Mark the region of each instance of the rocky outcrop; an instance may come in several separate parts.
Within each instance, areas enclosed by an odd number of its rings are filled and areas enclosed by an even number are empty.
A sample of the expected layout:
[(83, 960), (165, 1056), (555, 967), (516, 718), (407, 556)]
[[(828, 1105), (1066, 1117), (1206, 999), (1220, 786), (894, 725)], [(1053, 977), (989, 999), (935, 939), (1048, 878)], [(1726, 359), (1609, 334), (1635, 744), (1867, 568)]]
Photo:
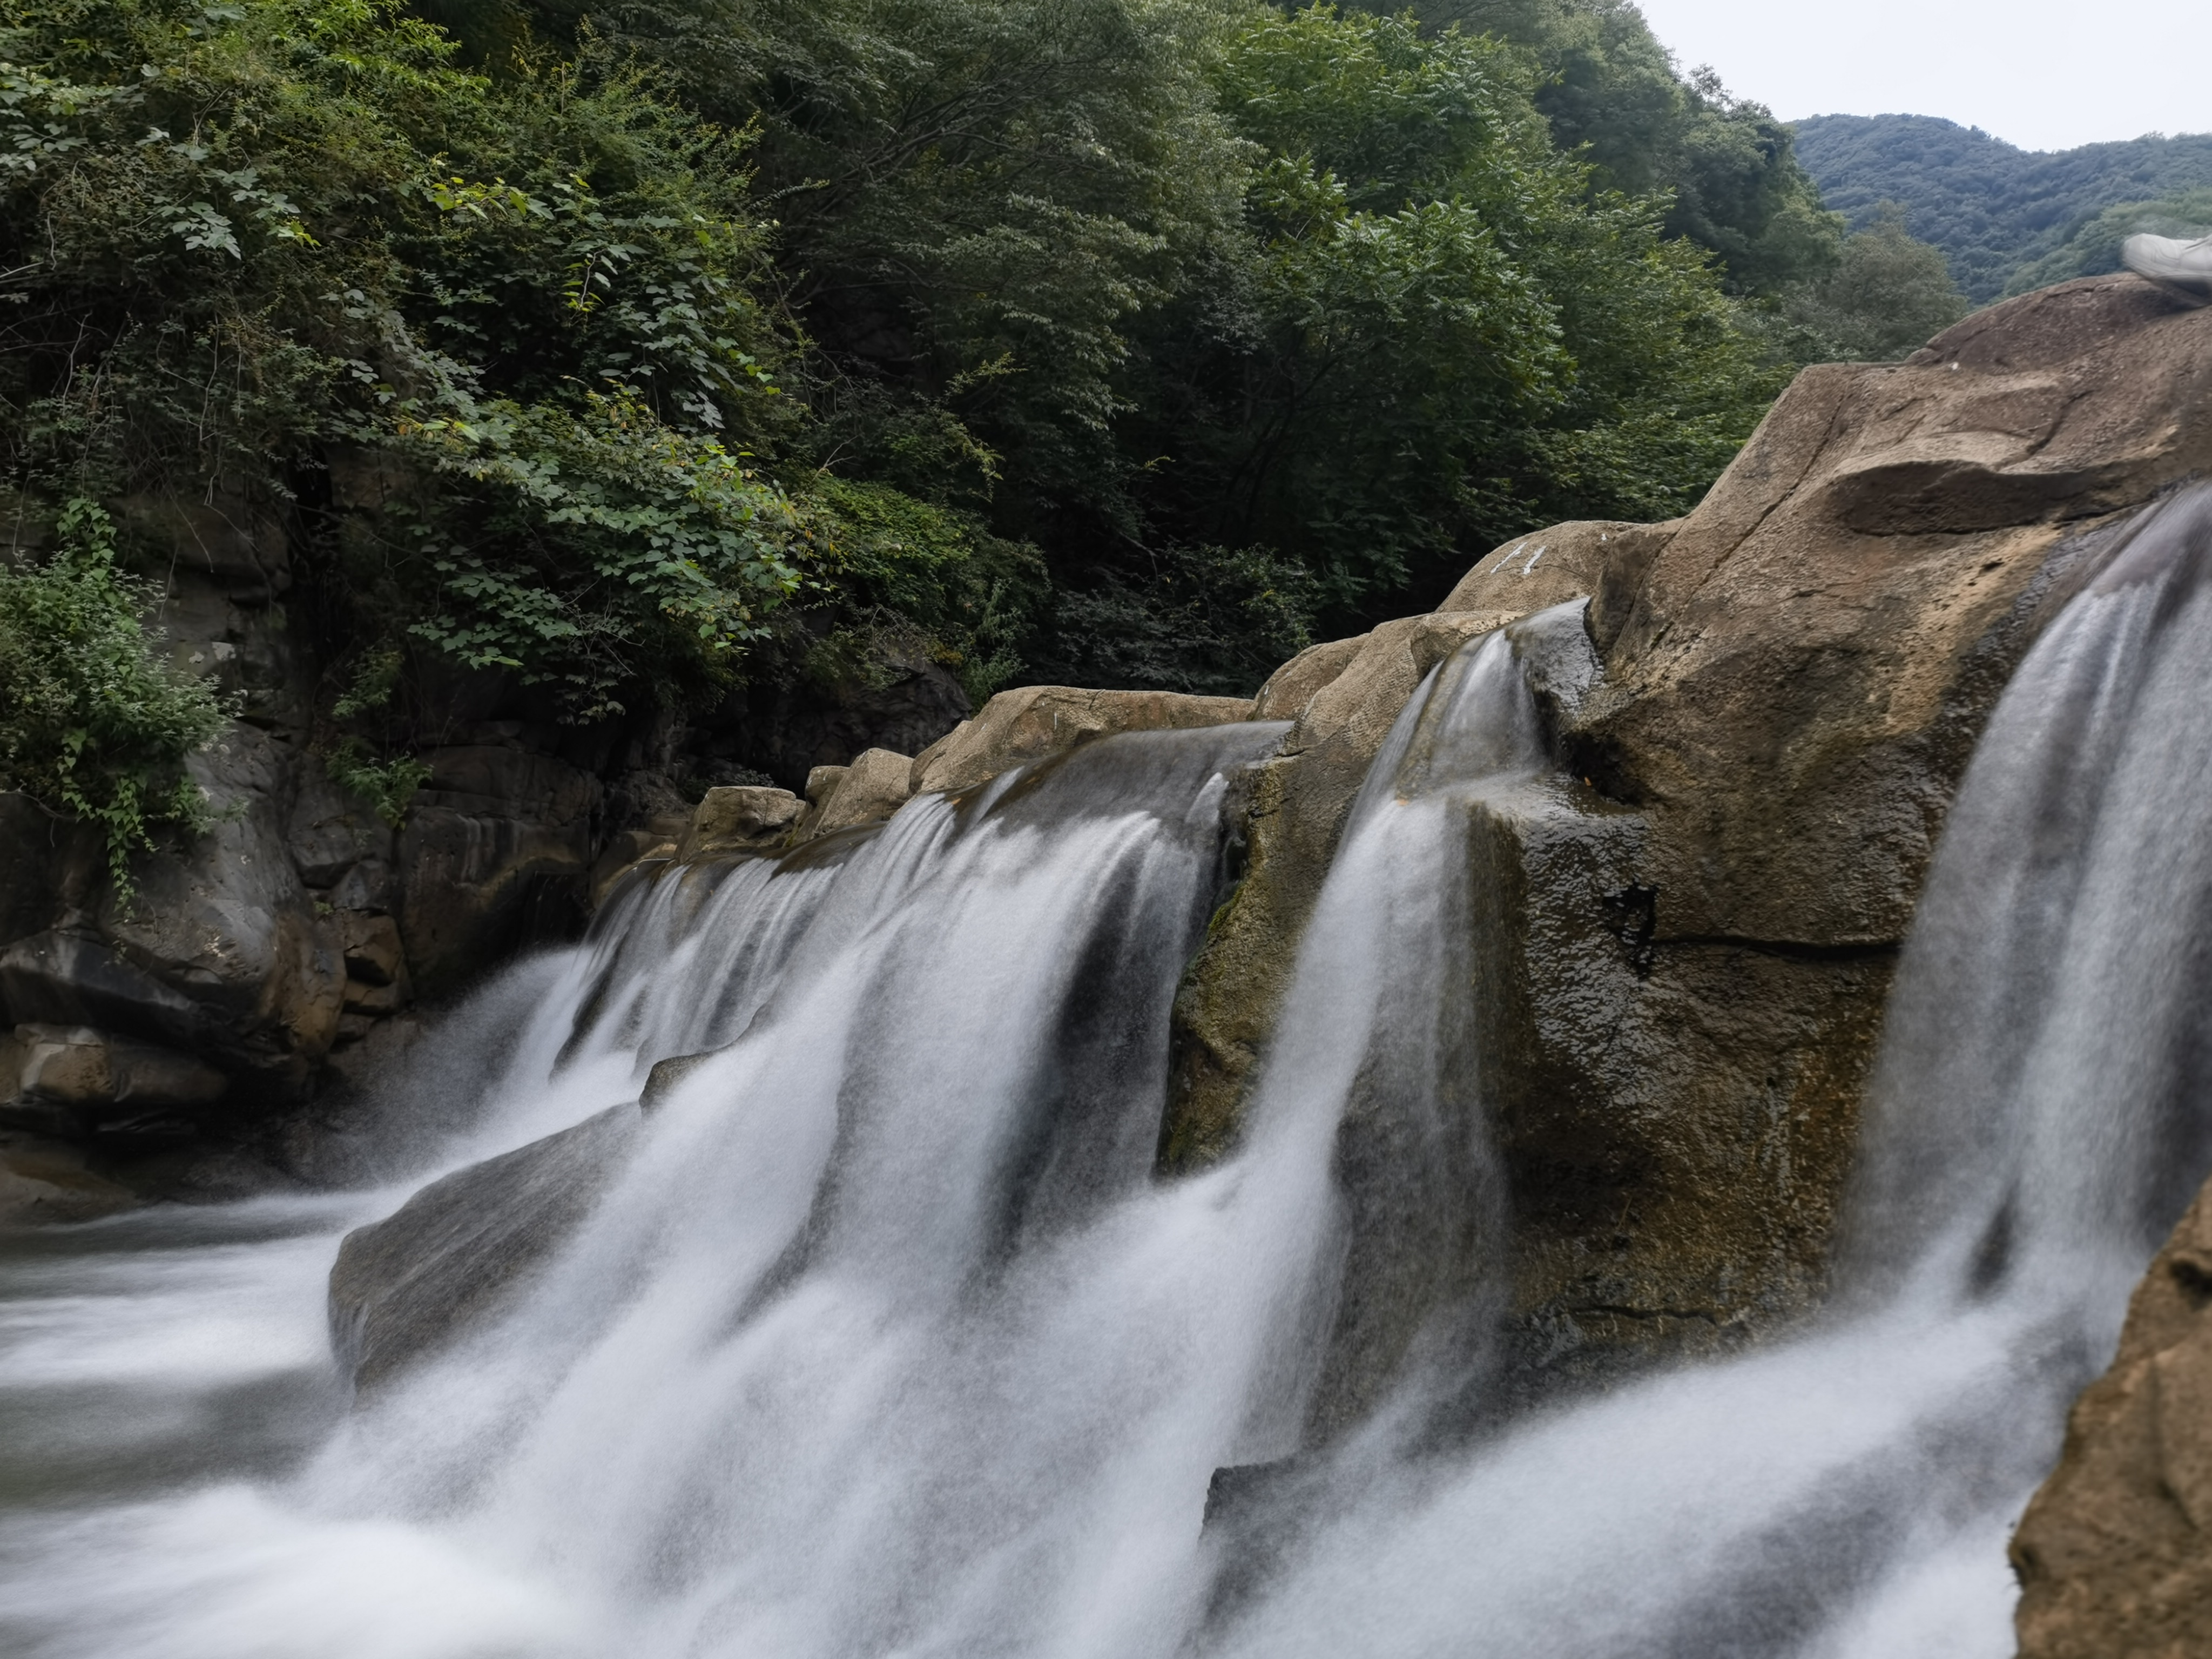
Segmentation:
[(1173, 1094), (1164, 1133), (1164, 1164), (1175, 1170), (1216, 1158), (1231, 1145), (1245, 1089), (1293, 967), (1297, 945), (1368, 766), (1401, 709), (1431, 669), (1464, 641), (1511, 618), (1512, 611), (1449, 612), (1392, 622), (1357, 640), (1315, 647), (1276, 673), (1260, 693), (1255, 708), (1295, 721), (1276, 758), (1263, 763), (1246, 783), (1245, 872), (1231, 898), (1216, 917), (1176, 1001)]
[[(135, 860), (136, 893), (124, 898), (107, 885), (97, 847), (78, 834), (66, 854), (51, 854), (44, 904), (17, 907), (15, 935), (0, 948), (0, 1002), (10, 1024), (86, 1026), (143, 1048), (148, 1045), (209, 1062), (229, 1081), (226, 1089), (138, 1095), (139, 1107), (208, 1108), (232, 1093), (248, 1104), (295, 1098), (336, 1037), (346, 986), (341, 928), (312, 902), (287, 847), (287, 797), (293, 758), (278, 738), (241, 722), (191, 765), (215, 810), (210, 831), (164, 855)], [(105, 1122), (120, 1121), (106, 1109), (123, 1101), (76, 1099)]]
[(411, 799), (392, 854), (399, 866), (398, 915), (416, 981), (428, 994), (448, 993), (503, 960), (530, 934), (564, 931), (543, 915), (547, 906), (570, 906), (581, 919), (583, 888), (598, 852), (602, 781), (592, 771), (519, 740), (434, 748), (424, 756), (431, 775)]
[(0, 1130), (0, 1224), (89, 1220), (132, 1207), (139, 1200), (129, 1189), (88, 1170), (84, 1153), (66, 1143)]
[(2212, 1187), (2206, 1188), (2178, 1225), (2132, 1298), (2118, 1354), (2107, 1373), (2084, 1393), (2073, 1408), (2060, 1464), (2031, 1502), (2009, 1549), (2023, 1590), (2016, 1617), (2021, 1659), (2182, 1659), (2212, 1650)]
[[(805, 828), (806, 836), (821, 835), (888, 818), (914, 794), (914, 759), (889, 749), (872, 748), (855, 757), (848, 767), (836, 769), (835, 780), (826, 779), (816, 814)], [(815, 779), (810, 776), (810, 800), (814, 799)]]
[(997, 694), (977, 715), (918, 753), (912, 765), (910, 793), (958, 793), (975, 787), (1013, 766), (1059, 753), (1095, 738), (1123, 732), (1193, 729), (1252, 719), (1253, 703), (1243, 698), (1210, 697), (1167, 692), (1094, 690), (1058, 686), (1031, 686)]
[[(1233, 1144), (1244, 1090), (1364, 762), (1430, 663), (1504, 619), (1580, 594), (1601, 677), (1587, 699), (1553, 710), (1559, 777), (1478, 816), (1469, 829), (1482, 1091), (1511, 1193), (1514, 1282), (1502, 1361), (1528, 1390), (1728, 1345), (1800, 1316), (1822, 1294), (1829, 1231), (1891, 970), (1956, 780), (2013, 665), (2134, 509), (2212, 464), (2212, 313), (2184, 308), (2131, 276), (2073, 283), (1992, 307), (1900, 365), (1828, 366), (1802, 374), (1695, 513), (1668, 525), (1573, 524), (1493, 550), (1435, 613), (1305, 653), (1269, 682), (1260, 707), (1298, 722), (1250, 792), (1249, 869), (1180, 994), (1166, 1164), (1184, 1168)], [(1393, 1126), (1353, 1115), (1339, 1146), (1355, 1239), (1335, 1354), (1316, 1409), (1323, 1424), (1356, 1418), (1458, 1282), (1444, 1263), (1424, 1284), (1366, 1273), (1359, 1264), (1419, 1259), (1424, 1201), (1383, 1149)]]
[(371, 1389), (404, 1367), (438, 1352), (470, 1324), (492, 1316), (586, 1216), (635, 1134), (641, 1108), (626, 1104), (610, 1109), (568, 1129), (457, 1172), (426, 1187), (388, 1218), (347, 1234), (331, 1274), (330, 1305), (333, 1343), (342, 1370), (363, 1390)]
[(788, 791), (758, 786), (726, 786), (709, 790), (702, 799), (683, 840), (678, 844), (678, 855), (686, 859), (718, 854), (774, 852), (781, 849), (803, 811), (803, 803)]

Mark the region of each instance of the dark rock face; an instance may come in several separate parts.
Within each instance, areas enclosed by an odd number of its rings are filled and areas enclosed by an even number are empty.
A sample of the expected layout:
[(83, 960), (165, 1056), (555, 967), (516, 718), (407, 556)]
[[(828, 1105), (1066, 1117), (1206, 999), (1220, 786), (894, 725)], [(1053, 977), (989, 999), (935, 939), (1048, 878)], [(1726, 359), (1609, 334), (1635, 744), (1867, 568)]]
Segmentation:
[(68, 1222), (88, 1220), (133, 1206), (138, 1201), (131, 1192), (87, 1170), (83, 1154), (67, 1146), (0, 1131), (0, 1224), (28, 1222)]
[[(730, 756), (756, 740), (771, 750), (842, 763), (879, 740), (912, 754), (969, 712), (957, 684), (939, 666), (918, 659), (902, 681), (820, 709), (735, 710), (740, 729), (685, 733), (665, 714), (581, 729), (519, 718), (529, 700), (490, 677), (432, 673), (423, 696), (443, 710), (445, 743), (422, 756), (432, 770), (396, 827), (331, 778), (313, 717), (325, 666), (317, 653), (313, 567), (296, 557), (297, 515), (283, 504), (222, 495), (209, 502), (143, 496), (111, 504), (127, 539), (167, 574), (155, 627), (171, 659), (239, 699), (240, 716), (190, 768), (216, 811), (212, 832), (133, 859), (136, 902), (123, 904), (109, 889), (100, 838), (16, 795), (0, 794), (0, 1035), (35, 1024), (88, 1032), (85, 1043), (161, 1050), (223, 1079), (163, 1102), (62, 1091), (0, 1062), (0, 1125), (119, 1148), (133, 1134), (230, 1139), (361, 1069), (338, 1063), (416, 1000), (448, 997), (529, 945), (574, 935), (616, 872), (684, 835), (694, 811), (672, 780), (726, 768), (738, 783), (761, 781)], [(343, 541), (349, 520), (414, 488), (406, 469), (368, 451), (332, 456), (330, 500)], [(29, 512), (12, 520), (18, 544), (34, 551), (50, 527)]]
[(13, 792), (0, 792), (0, 939), (14, 940), (43, 930), (56, 918), (58, 896), (66, 884), (72, 866), (88, 866), (97, 853), (83, 827), (50, 816), (26, 796)]
[(599, 779), (553, 755), (504, 744), (480, 744), (430, 750), (431, 777), (415, 798), (398, 841), (399, 919), (416, 982), (427, 995), (452, 991), (502, 960), (529, 936), (567, 931), (566, 910), (580, 923), (586, 902), (587, 881), (599, 849)]
[(610, 1109), (567, 1130), (448, 1176), (420, 1191), (390, 1218), (347, 1235), (331, 1275), (330, 1307), (334, 1349), (356, 1388), (368, 1391), (415, 1361), (433, 1355), (469, 1326), (490, 1317), (585, 1218), (633, 1139), (641, 1109), (629, 1104)]
[(1273, 677), (1255, 703), (1280, 718), (1292, 716), (1278, 682), (1322, 679), (1327, 664), (1340, 654), (1342, 664), (1306, 697), (1276, 758), (1262, 763), (1246, 783), (1246, 875), (1208, 930), (1207, 941), (1179, 994), (1176, 1007), (1172, 1090), (1163, 1138), (1163, 1164), (1170, 1170), (1192, 1167), (1217, 1158), (1233, 1144), (1244, 1091), (1289, 981), (1299, 939), (1369, 764), (1401, 710), (1431, 667), (1464, 642), (1519, 613), (1486, 611), (1441, 613), (1388, 623), (1339, 653), (1317, 646)]

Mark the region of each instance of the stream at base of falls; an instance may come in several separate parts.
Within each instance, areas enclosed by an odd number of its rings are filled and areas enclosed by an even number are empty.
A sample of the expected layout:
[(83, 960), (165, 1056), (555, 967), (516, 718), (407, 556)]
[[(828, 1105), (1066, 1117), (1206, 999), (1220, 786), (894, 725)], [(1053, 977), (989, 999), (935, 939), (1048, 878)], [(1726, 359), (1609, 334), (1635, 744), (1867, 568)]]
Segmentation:
[[(1348, 1248), (1331, 1161), (1347, 1098), (1383, 1085), (1417, 1104), (1449, 1092), (1471, 903), (1462, 871), (1470, 815), (1500, 809), (1552, 767), (1523, 661), (1580, 644), (1579, 608), (1563, 606), (1462, 647), (1419, 691), (1374, 763), (1310, 926), (1236, 1152), (1197, 1175), (1156, 1174), (1175, 992), (1230, 881), (1224, 799), (1285, 729), (1260, 724), (1108, 738), (785, 859), (666, 870), (630, 886), (580, 946), (520, 963), (445, 1023), (389, 1080), (388, 1186), (325, 1196), (144, 1212), (0, 1238), (0, 1651), (29, 1659), (811, 1659), (1235, 1656), (1996, 1659), (2012, 1651), (2007, 1533), (2056, 1455), (2067, 1404), (2111, 1355), (2129, 1289), (2212, 1161), (2212, 508), (2190, 495), (2150, 514), (2035, 646), (1994, 714), (1955, 803), (1894, 988), (1827, 1311), (1786, 1339), (1548, 1407), (1441, 1447), (1411, 1403), (1481, 1382), (1418, 1374), (1362, 1428), (1316, 1447), (1310, 1417)], [(440, 1350), (353, 1398), (331, 1363), (325, 1289), (339, 1239), (437, 1176), (635, 1101), (653, 1061), (709, 1051), (639, 1123), (587, 1216), (519, 1289)], [(1466, 1237), (1500, 1248), (1504, 1182), (1474, 1115), (1435, 1111), (1424, 1133), (1465, 1176)], [(1267, 1545), (1206, 1519), (1217, 1470), (1288, 1470)]]

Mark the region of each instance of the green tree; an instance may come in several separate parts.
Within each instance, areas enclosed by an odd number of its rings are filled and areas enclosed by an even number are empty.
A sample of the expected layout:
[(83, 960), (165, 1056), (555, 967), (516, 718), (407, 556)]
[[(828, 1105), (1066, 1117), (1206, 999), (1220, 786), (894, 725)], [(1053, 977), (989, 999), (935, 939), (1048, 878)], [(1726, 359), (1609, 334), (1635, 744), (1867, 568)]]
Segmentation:
[(1028, 531), (1038, 498), (1074, 497), (1115, 512), (1127, 478), (1113, 440), (1133, 320), (1193, 283), (1235, 226), (1250, 157), (1217, 114), (1206, 71), (1242, 4), (1204, 0), (700, 0), (699, 3), (617, 3), (592, 13), (592, 27), (667, 68), (694, 106), (732, 125), (751, 124), (758, 188), (777, 213), (785, 270), (826, 381), (816, 392), (828, 447), (842, 465), (881, 471), (915, 491), (981, 501), (1002, 480), (1001, 522)]
[(1637, 197), (1668, 194), (1663, 228), (1720, 256), (1733, 292), (1768, 297), (1824, 273), (1837, 255), (1842, 221), (1822, 208), (1819, 191), (1795, 154), (1792, 131), (1762, 105), (1731, 97), (1710, 68), (1683, 75), (1631, 0), (1426, 0), (1419, 13), (1433, 30), (1455, 25), (1470, 33), (1488, 33), (1525, 49), (1539, 64), (1543, 79), (1533, 95), (1559, 148), (1589, 161), (1595, 184)]
[(1867, 228), (1845, 240), (1835, 270), (1791, 295), (1784, 309), (1790, 321), (1808, 332), (1827, 356), (1846, 360), (1888, 361), (1905, 356), (1966, 315), (1968, 305), (1954, 282), (1942, 251), (1908, 234), (1901, 206), (1886, 202)]
[(38, 487), (196, 498), (221, 489), (293, 499), (334, 445), (379, 447), (413, 459), (428, 483), (388, 516), (387, 534), (337, 551), (322, 569), (355, 600), (362, 649), (403, 642), (545, 685), (572, 718), (592, 718), (656, 684), (714, 677), (796, 584), (806, 544), (803, 517), (742, 459), (783, 423), (769, 369), (783, 348), (757, 292), (763, 274), (739, 146), (656, 99), (619, 67), (581, 61), (501, 83), (457, 69), (442, 36), (372, 0), (288, 0), (178, 12), (136, 0), (56, 0), (18, 9), (5, 67), (8, 213), (1, 233), (15, 305), (0, 318), (0, 388), (11, 414), (3, 434), (17, 477)]
[(1530, 99), (1536, 79), (1522, 55), (1489, 37), (1422, 34), (1413, 20), (1318, 7), (1261, 19), (1237, 40), (1219, 71), (1225, 111), (1273, 156), (1246, 201), (1256, 260), (1195, 318), (1201, 374), (1169, 402), (1196, 412), (1191, 425), (1165, 437), (1197, 537), (1279, 548), (1314, 571), (1334, 621), (1346, 623), (1440, 593), (1472, 554), (1530, 523), (1571, 511), (1670, 514), (1694, 500), (1757, 419), (1776, 384), (1705, 256), (1662, 230), (1663, 203), (1590, 190), (1587, 166), (1558, 155)]
[(2143, 234), (2192, 240), (2212, 231), (2212, 186), (2178, 190), (2151, 200), (2121, 202), (2075, 222), (2059, 247), (2018, 270), (2005, 285), (2008, 296), (2076, 277), (2106, 274), (2122, 270), (2122, 246), (2130, 235)]
[[(351, 771), (398, 781), (440, 661), (486, 675), (574, 720), (720, 701), (744, 678), (846, 688), (926, 658), (981, 695), (1024, 673), (1241, 690), (1306, 635), (1425, 602), (1486, 542), (1565, 513), (1672, 514), (1695, 499), (1759, 415), (1783, 368), (1762, 295), (1819, 240), (1779, 128), (1706, 82), (1682, 82), (1629, 7), (1602, 0), (1497, 0), (1513, 40), (1421, 29), (1412, 17), (1194, 0), (428, 0), (411, 15), (384, 0), (21, 0), (0, 48), (0, 252), (14, 303), (0, 313), (0, 455), (34, 495), (256, 497), (290, 524), (341, 666), (325, 704)], [(368, 453), (387, 483), (368, 501), (348, 483)]]

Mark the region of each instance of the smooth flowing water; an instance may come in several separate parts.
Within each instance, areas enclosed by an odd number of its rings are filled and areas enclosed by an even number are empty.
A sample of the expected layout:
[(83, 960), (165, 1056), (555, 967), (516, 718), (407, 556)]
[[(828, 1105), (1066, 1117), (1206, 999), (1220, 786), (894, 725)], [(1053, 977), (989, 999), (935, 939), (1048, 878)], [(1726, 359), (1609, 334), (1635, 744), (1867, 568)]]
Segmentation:
[[(143, 1214), (8, 1241), (0, 1284), (0, 1650), (62, 1659), (702, 1656), (1644, 1655), (1966, 1656), (2010, 1651), (2004, 1531), (2054, 1455), (2064, 1404), (2111, 1349), (2127, 1288), (2212, 1158), (2199, 1027), (2212, 884), (2212, 761), (2200, 736), (2212, 684), (2212, 517), (2188, 500), (2155, 517), (2041, 640), (2000, 707), (1960, 796), (1896, 988), (1835, 1309), (1796, 1340), (1537, 1414), (1452, 1452), (1395, 1431), (1405, 1408), (1315, 1450), (1308, 1416), (1348, 1243), (1330, 1165), (1346, 1101), (1381, 1087), (1416, 1105), (1467, 1092), (1460, 1012), (1467, 823), (1549, 766), (1522, 659), (1580, 638), (1571, 606), (1470, 645), (1430, 677), (1378, 757), (1321, 897), (1237, 1151), (1197, 1176), (1156, 1175), (1172, 997), (1224, 884), (1224, 795), (1283, 731), (1260, 725), (1113, 738), (783, 860), (668, 872), (629, 891), (582, 947), (520, 967), (393, 1079), (411, 1124), (387, 1189), (316, 1200)], [(351, 1401), (328, 1361), (322, 1282), (343, 1231), (391, 1210), (423, 1180), (631, 1101), (653, 1060), (713, 1049), (645, 1121), (591, 1216), (523, 1291), (447, 1352)], [(1274, 1464), (1300, 1496), (1263, 1551), (1205, 1518), (1216, 1470)], [(1466, 1187), (1472, 1239), (1495, 1239), (1504, 1212), (1476, 1113), (1436, 1109), (1424, 1131)], [(1464, 1377), (1414, 1375), (1407, 1399), (1462, 1387)]]

